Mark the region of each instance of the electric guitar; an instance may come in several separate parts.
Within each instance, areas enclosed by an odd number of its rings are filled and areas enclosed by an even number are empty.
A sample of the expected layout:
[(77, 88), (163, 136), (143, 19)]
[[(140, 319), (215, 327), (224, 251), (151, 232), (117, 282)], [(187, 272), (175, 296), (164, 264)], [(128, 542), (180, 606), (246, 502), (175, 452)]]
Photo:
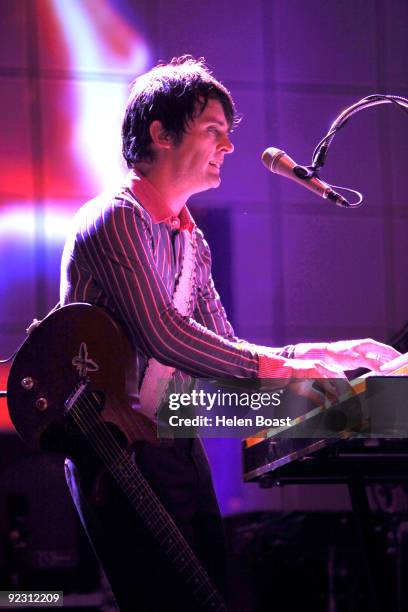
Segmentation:
[[(67, 441), (73, 428), (82, 434), (108, 470), (158, 544), (187, 589), (198, 610), (226, 612), (226, 606), (204, 569), (171, 517), (165, 509), (135, 463), (131, 460), (129, 446), (137, 440), (146, 440), (153, 444), (158, 443), (154, 424), (132, 408), (137, 390), (135, 380), (135, 355), (130, 343), (120, 326), (104, 309), (87, 304), (72, 304), (54, 311), (33, 329), (14, 359), (8, 381), (7, 395), (10, 417), (17, 431), (29, 446), (37, 449), (67, 452)], [(112, 431), (120, 432), (120, 439)]]

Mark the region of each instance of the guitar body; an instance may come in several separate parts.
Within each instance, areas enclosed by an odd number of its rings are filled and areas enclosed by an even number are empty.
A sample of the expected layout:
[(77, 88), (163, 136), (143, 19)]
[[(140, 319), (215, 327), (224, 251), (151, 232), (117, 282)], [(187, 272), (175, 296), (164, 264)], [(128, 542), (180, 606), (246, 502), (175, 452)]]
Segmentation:
[(103, 309), (87, 304), (71, 304), (53, 312), (34, 328), (16, 355), (9, 375), (7, 393), (9, 412), (15, 428), (28, 445), (36, 449), (58, 451), (70, 456), (73, 438), (81, 437), (106, 468), (141, 520), (153, 536), (194, 603), (196, 610), (226, 612), (224, 602), (184, 537), (132, 459), (130, 446), (139, 439), (158, 444), (155, 425), (138, 411), (138, 391), (135, 376), (135, 353), (120, 326)]
[(135, 354), (127, 338), (119, 326), (103, 309), (87, 304), (71, 304), (50, 314), (29, 335), (15, 358), (9, 375), (7, 394), (10, 416), (17, 431), (29, 446), (36, 449), (53, 450), (58, 443), (55, 437), (67, 429), (64, 412), (66, 400), (81, 381), (87, 380), (89, 392), (102, 393), (102, 413), (104, 421), (112, 423), (120, 429), (129, 443), (139, 439), (147, 439), (153, 444), (156, 440), (154, 425), (132, 407), (136, 406), (137, 392), (135, 377)]

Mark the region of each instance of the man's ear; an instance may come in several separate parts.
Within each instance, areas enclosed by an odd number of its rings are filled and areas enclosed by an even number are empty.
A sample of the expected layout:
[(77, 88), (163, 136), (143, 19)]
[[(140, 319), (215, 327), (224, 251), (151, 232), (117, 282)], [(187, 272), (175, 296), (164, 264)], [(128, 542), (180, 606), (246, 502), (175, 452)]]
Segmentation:
[(149, 127), (149, 131), (152, 142), (157, 147), (163, 149), (170, 149), (173, 143), (172, 137), (159, 120), (154, 120)]

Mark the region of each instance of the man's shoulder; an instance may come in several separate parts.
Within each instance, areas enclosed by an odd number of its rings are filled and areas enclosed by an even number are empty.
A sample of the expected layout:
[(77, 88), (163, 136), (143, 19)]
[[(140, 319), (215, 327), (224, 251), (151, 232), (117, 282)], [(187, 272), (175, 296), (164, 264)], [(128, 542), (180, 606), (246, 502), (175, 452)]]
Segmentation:
[(76, 214), (74, 220), (76, 227), (92, 226), (96, 228), (100, 221), (106, 221), (113, 217), (122, 214), (122, 211), (126, 211), (148, 222), (150, 221), (150, 217), (147, 212), (129, 189), (124, 187), (117, 190), (104, 192), (83, 204)]

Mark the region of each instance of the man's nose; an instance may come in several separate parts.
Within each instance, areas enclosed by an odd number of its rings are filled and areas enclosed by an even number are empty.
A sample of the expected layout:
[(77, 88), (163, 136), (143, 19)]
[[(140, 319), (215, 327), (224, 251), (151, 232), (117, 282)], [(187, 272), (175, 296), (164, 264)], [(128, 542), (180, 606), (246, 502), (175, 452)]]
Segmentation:
[(221, 144), (221, 148), (223, 149), (226, 154), (232, 153), (234, 150), (234, 146), (228, 136), (226, 135)]

